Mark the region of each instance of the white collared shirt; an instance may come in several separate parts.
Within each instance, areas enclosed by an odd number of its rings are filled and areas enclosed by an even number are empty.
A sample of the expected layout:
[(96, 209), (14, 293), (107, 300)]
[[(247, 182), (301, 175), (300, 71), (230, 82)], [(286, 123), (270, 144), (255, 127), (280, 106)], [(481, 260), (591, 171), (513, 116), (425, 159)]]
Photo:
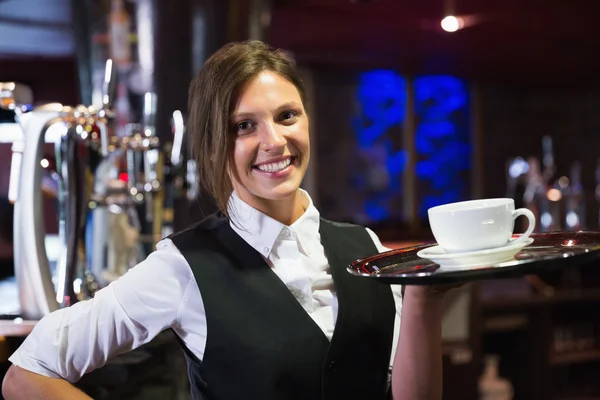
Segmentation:
[[(172, 328), (190, 350), (201, 360), (204, 354), (207, 337), (207, 325), (203, 300), (194, 276), (187, 261), (168, 238), (157, 243), (157, 250), (119, 279), (96, 293), (95, 298), (52, 313), (43, 318), (9, 360), (17, 366), (39, 374), (75, 382), (85, 374), (104, 365), (109, 357), (134, 349), (150, 341), (163, 330)], [(308, 206), (304, 214), (289, 227), (261, 213), (244, 202), (234, 193), (230, 198), (231, 227), (250, 245), (259, 252), (329, 339), (333, 336), (338, 304), (328, 263), (319, 235), (320, 216), (307, 193), (302, 191), (308, 200)], [(389, 364), (394, 357), (400, 324), (401, 302), (400, 286), (394, 285), (393, 290), (397, 313), (395, 323), (392, 357)], [(387, 250), (372, 231), (368, 231), (379, 251)]]

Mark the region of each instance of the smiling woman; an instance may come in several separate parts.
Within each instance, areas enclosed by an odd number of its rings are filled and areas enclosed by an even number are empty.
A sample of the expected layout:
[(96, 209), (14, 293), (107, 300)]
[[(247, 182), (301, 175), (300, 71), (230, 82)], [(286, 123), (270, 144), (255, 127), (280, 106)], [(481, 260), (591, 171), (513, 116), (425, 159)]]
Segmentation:
[(68, 384), (106, 363), (108, 358), (144, 345), (165, 329), (172, 329), (178, 337), (187, 360), (193, 399), (373, 399), (413, 399), (436, 400), (441, 398), (441, 319), (443, 290), (411, 288), (392, 287), (348, 274), (346, 268), (355, 259), (387, 250), (372, 231), (361, 226), (336, 223), (321, 218), (308, 193), (300, 188), (310, 157), (309, 128), (304, 89), (292, 63), (284, 53), (257, 41), (229, 44), (210, 58), (191, 84), (189, 126), (201, 179), (221, 210), (158, 243), (157, 250), (115, 282), (96, 293), (95, 297), (45, 316), (10, 360), (13, 364), (4, 381), (3, 394), (8, 400), (21, 399), (89, 398)]

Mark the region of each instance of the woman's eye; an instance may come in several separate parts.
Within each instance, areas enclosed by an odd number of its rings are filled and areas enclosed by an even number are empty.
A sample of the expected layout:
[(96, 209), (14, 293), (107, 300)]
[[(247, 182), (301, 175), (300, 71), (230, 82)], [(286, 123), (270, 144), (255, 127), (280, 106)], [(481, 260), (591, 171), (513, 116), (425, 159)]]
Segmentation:
[(244, 133), (252, 129), (253, 127), (253, 123), (249, 121), (245, 121), (238, 123), (236, 126), (236, 130), (241, 133)]
[(300, 113), (296, 111), (283, 111), (279, 116), (279, 121), (283, 123), (284, 124), (288, 124), (290, 125), (296, 122)]
[(289, 122), (290, 120), (294, 120), (298, 115), (298, 113), (294, 111), (286, 111), (282, 113), (280, 117), (281, 121), (286, 122), (286, 121)]

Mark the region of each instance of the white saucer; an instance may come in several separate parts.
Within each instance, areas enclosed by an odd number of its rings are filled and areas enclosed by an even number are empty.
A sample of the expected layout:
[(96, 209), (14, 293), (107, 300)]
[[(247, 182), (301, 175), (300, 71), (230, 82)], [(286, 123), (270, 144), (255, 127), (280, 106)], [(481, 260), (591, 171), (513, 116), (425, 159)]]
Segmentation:
[(421, 250), (417, 254), (417, 256), (430, 260), (445, 268), (464, 268), (480, 266), (489, 266), (510, 260), (525, 247), (533, 243), (534, 238), (529, 238), (522, 242), (515, 244), (510, 243), (504, 246), (496, 248), (483, 250), (459, 253), (448, 253), (438, 245)]

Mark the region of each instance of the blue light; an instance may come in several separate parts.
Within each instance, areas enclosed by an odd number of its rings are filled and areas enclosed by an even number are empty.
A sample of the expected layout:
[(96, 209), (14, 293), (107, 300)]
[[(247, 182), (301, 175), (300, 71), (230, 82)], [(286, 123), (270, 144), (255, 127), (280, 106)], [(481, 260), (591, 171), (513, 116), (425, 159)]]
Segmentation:
[(468, 118), (464, 118), (468, 110), (468, 96), (465, 85), (461, 80), (451, 76), (424, 76), (414, 80), (415, 100), (415, 110), (419, 121), (416, 131), (415, 144), (419, 160), (416, 165), (416, 174), (420, 183), (419, 186), (424, 188), (419, 208), (419, 215), (425, 218), (428, 208), (441, 204), (462, 200), (467, 186), (465, 173), (470, 167), (470, 147)]
[(439, 75), (434, 76), (425, 76), (415, 79), (414, 83), (415, 95), (415, 107), (418, 115), (427, 114), (429, 118), (438, 119), (443, 119), (454, 112), (462, 109), (467, 103), (467, 94), (463, 82), (457, 78), (451, 76)]
[[(415, 168), (419, 188), (424, 188), (420, 194), (419, 215), (424, 217), (428, 208), (441, 204), (461, 200), (468, 185), (465, 172), (470, 168), (470, 145), (468, 115), (468, 95), (465, 83), (456, 77), (441, 75), (419, 77), (414, 80), (415, 110), (418, 121), (415, 134), (415, 149), (417, 153)], [(357, 91), (357, 99), (360, 106), (360, 115), (352, 122), (358, 142), (360, 156), (365, 162), (366, 167), (353, 180), (354, 187), (367, 196), (363, 204), (363, 211), (370, 221), (379, 221), (393, 216), (392, 207), (397, 207), (402, 197), (402, 177), (408, 161), (408, 153), (399, 147), (402, 124), (406, 118), (408, 81), (393, 70), (374, 70), (361, 74)]]
[(363, 213), (372, 221), (380, 221), (390, 217), (392, 204), (402, 197), (401, 179), (407, 162), (407, 153), (395, 143), (402, 142), (395, 136), (394, 130), (400, 130), (406, 117), (407, 89), (406, 79), (394, 71), (388, 70), (373, 70), (363, 73), (360, 77), (357, 92), (357, 99), (361, 108), (361, 114), (352, 122), (356, 134), (359, 147), (360, 156), (367, 161), (365, 169), (353, 181), (356, 188), (360, 188), (362, 193), (369, 194), (363, 205)]
[(400, 124), (404, 121), (406, 114), (407, 86), (406, 79), (393, 71), (387, 70), (372, 70), (361, 75), (358, 90), (358, 97), (364, 116), (374, 122), (382, 125), (389, 126)]

